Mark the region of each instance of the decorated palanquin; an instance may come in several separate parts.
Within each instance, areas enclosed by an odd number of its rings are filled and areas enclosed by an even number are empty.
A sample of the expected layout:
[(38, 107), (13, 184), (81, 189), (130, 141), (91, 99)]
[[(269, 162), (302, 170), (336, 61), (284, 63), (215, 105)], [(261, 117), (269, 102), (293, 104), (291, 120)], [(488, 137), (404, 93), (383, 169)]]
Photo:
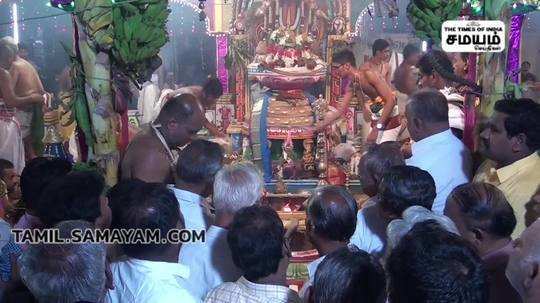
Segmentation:
[[(229, 43), (229, 59), (234, 68), (236, 116), (235, 124), (241, 124), (247, 133), (244, 141), (249, 141), (251, 160), (262, 169), (268, 192), (274, 192), (266, 197), (267, 203), (277, 210), (285, 224), (292, 220), (300, 221), (299, 231), (292, 236), (293, 259), (288, 274), (289, 283), (299, 287), (307, 277), (306, 264), (319, 256), (305, 236), (305, 209), (304, 202), (309, 195), (309, 190), (320, 184), (345, 185), (349, 178), (338, 165), (328, 162), (330, 146), (324, 133), (314, 133), (312, 129), (325, 113), (339, 98), (340, 92), (335, 89), (342, 82), (333, 80), (334, 75), (328, 73), (333, 43), (337, 37), (347, 37), (351, 30), (350, 13), (350, 0), (262, 0), (234, 0), (234, 16)], [(232, 124), (229, 129), (238, 127)]]
[(248, 136), (252, 152), (252, 161), (259, 165), (264, 173), (265, 181), (269, 182), (277, 178), (276, 173), (281, 170), (285, 179), (312, 179), (318, 176), (316, 160), (317, 149), (320, 145), (312, 131), (317, 119), (313, 105), (318, 97), (329, 99), (328, 62), (330, 37), (345, 36), (350, 32), (350, 0), (336, 1), (310, 0), (256, 0), (254, 1), (235, 1), (229, 51), (229, 56), (235, 67), (236, 111), (236, 122), (244, 125), (250, 131)]
[(303, 91), (297, 90), (299, 91), (282, 92), (278, 93), (274, 100), (270, 102), (268, 112), (267, 122), (268, 130), (267, 129), (269, 139), (286, 139), (290, 132), (292, 139), (304, 139), (311, 138), (312, 134), (305, 131), (306, 127), (313, 126), (314, 114), (312, 109)]

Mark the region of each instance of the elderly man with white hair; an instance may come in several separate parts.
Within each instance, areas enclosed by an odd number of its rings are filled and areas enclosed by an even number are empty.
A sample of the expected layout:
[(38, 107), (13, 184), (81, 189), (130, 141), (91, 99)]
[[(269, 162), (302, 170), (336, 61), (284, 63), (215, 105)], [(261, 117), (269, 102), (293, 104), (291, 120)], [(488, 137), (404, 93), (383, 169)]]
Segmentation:
[(254, 205), (261, 199), (264, 188), (264, 184), (261, 174), (254, 165), (247, 163), (238, 163), (223, 167), (215, 176), (213, 195), (213, 201), (215, 209), (215, 217), (214, 224), (210, 226), (206, 233), (205, 243), (193, 243), (185, 244), (180, 251), (179, 262), (190, 267), (189, 291), (198, 298), (203, 299), (211, 289), (225, 282), (233, 282), (242, 276), (241, 271), (234, 265), (227, 241), (228, 229), (236, 212), (245, 207)]
[[(23, 281), (35, 298), (41, 303), (70, 303), (82, 301), (89, 302), (101, 302), (110, 283), (107, 277), (106, 249), (104, 244), (81, 243), (83, 244), (42, 244), (32, 245), (23, 253), (19, 259), (20, 274)], [(92, 224), (81, 220), (62, 221), (54, 227), (59, 229), (61, 238), (69, 238), (70, 232), (76, 229), (85, 230), (93, 228)]]

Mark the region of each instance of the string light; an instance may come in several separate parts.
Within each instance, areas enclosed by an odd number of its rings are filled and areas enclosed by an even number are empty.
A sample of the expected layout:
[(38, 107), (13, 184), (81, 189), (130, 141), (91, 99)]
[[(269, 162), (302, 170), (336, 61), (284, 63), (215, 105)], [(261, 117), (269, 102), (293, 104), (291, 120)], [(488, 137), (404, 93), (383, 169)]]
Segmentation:
[[(364, 18), (367, 13), (368, 15), (369, 10), (373, 10), (374, 8), (374, 4), (372, 3), (362, 10), (359, 16), (356, 21), (355, 25), (355, 29), (353, 33), (350, 35), (353, 37), (358, 37), (364, 25)], [(372, 21), (370, 28), (372, 32), (374, 30), (373, 23)]]
[(12, 6), (12, 11), (13, 29), (13, 38), (16, 44), (20, 43), (19, 42), (19, 34), (18, 15), (18, 7), (16, 3), (13, 3)]
[(421, 48), (422, 48), (422, 52), (426, 52), (427, 50), (428, 45), (427, 41), (422, 41)]
[[(174, 3), (179, 4), (182, 6), (187, 6), (191, 8), (198, 14), (200, 14), (202, 10), (196, 5), (185, 0), (173, 0), (170, 2)], [(210, 26), (209, 19), (206, 15), (205, 21), (205, 25), (207, 34), (210, 34)]]

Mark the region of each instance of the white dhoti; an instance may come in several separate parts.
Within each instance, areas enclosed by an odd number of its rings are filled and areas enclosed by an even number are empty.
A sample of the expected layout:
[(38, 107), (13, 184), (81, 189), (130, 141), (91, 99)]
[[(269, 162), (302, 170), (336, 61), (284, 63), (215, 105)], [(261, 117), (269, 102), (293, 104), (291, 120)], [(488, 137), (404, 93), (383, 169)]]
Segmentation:
[(31, 127), (33, 115), (33, 111), (16, 110), (15, 112), (15, 116), (20, 126), (20, 130), (22, 135), (22, 139), (28, 137), (31, 133)]
[(18, 124), (14, 117), (3, 117), (1, 112), (0, 115), (0, 158), (7, 160), (13, 163), (15, 169), (20, 175), (25, 165), (25, 160), (23, 138)]
[(400, 126), (395, 128), (381, 131), (378, 131), (378, 134), (376, 142), (378, 144), (385, 142), (392, 141), (398, 141), (402, 127)]
[(371, 118), (371, 122), (366, 124), (369, 130), (368, 134), (374, 131), (378, 132), (377, 133), (377, 137), (375, 143), (379, 144), (384, 142), (391, 141), (398, 141), (402, 129), (400, 116), (399, 111), (399, 107), (397, 103), (393, 109), (390, 117), (386, 125), (387, 129), (381, 130), (376, 130), (375, 127), (377, 122), (379, 118), (382, 113), (383, 109), (381, 108), (378, 113), (370, 112)]

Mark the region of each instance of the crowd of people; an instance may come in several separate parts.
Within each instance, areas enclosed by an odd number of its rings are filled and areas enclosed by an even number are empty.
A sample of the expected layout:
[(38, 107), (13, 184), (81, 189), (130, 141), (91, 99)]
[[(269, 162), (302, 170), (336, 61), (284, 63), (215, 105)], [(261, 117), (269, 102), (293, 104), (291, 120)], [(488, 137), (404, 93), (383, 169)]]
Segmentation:
[[(322, 302), (371, 302), (375, 303), (430, 302), (495, 303), (540, 302), (540, 104), (528, 98), (496, 101), (493, 114), (478, 129), (477, 152), (485, 161), (479, 163), (462, 141), (464, 135), (463, 86), (479, 92), (475, 84), (463, 79), (466, 59), (460, 55), (453, 60), (440, 50), (424, 54), (413, 46), (406, 46), (405, 59), (391, 80), (384, 63), (389, 57), (389, 43), (378, 39), (373, 46), (373, 57), (357, 69), (352, 51), (337, 53), (333, 60), (343, 77), (352, 77), (370, 101), (365, 104), (382, 103), (378, 112), (366, 105), (364, 117), (369, 128), (366, 149), (357, 167), (364, 193), (370, 198), (362, 204), (343, 186), (322, 186), (315, 189), (305, 204), (305, 236), (317, 251), (319, 257), (308, 264), (306, 281), (298, 292), (288, 285), (287, 273), (292, 255), (290, 239), (295, 227), (286, 227), (276, 211), (265, 203), (265, 185), (259, 169), (250, 162), (225, 163), (224, 150), (219, 144), (194, 137), (203, 126), (211, 129), (203, 113), (223, 92), (210, 86), (172, 92), (149, 127), (132, 140), (121, 162), (121, 181), (109, 189), (98, 169), (55, 158), (30, 157), (21, 172), (13, 161), (0, 158), (0, 176), (3, 186), (0, 228), (0, 298), (8, 302), (224, 302)], [(56, 228), (59, 238), (71, 238), (75, 232), (127, 230), (158, 231), (156, 241), (46, 243), (18, 242), (11, 230), (41, 231)], [(20, 102), (12, 91), (10, 74), (5, 70), (9, 60), (0, 60), (0, 87), (4, 101)], [(171, 241), (170, 235), (177, 230), (204, 232), (204, 241)], [(337, 110), (312, 129), (320, 132), (337, 119), (344, 109)], [(0, 59), (18, 60), (8, 42), (1, 42)], [(36, 94), (23, 99), (31, 103), (42, 102), (44, 95)], [(413, 142), (409, 151), (398, 142), (405, 135)], [(346, 93), (343, 108), (347, 107), (354, 91), (352, 86)]]
[[(175, 182), (169, 185), (165, 180), (149, 182), (129, 177), (107, 190), (102, 176), (93, 169), (76, 167), (65, 160), (39, 157), (28, 162), (19, 178), (9, 161), (0, 161), (1, 175), (13, 200), (20, 196), (27, 204), (24, 212), (5, 214), (1, 223), (2, 244), (0, 262), (3, 296), (9, 302), (386, 302), (539, 302), (540, 228), (540, 175), (540, 106), (530, 100), (501, 100), (496, 103), (495, 112), (481, 136), (481, 151), (489, 160), (473, 175), (469, 152), (449, 129), (447, 99), (437, 90), (422, 90), (412, 95), (406, 109), (410, 134), (414, 141), (411, 158), (405, 157), (398, 143), (392, 142), (371, 145), (360, 161), (361, 180), (370, 199), (361, 206), (345, 187), (325, 186), (316, 188), (306, 203), (306, 236), (319, 253), (319, 258), (307, 265), (308, 277), (298, 293), (287, 286), (287, 270), (291, 257), (290, 234), (275, 210), (264, 204), (264, 184), (260, 171), (248, 162), (225, 164), (223, 150), (218, 144), (200, 139), (192, 140), (180, 153), (172, 171)], [(162, 241), (172, 229), (206, 230), (204, 242), (173, 242), (104, 244), (94, 243), (50, 244), (15, 243), (11, 227), (37, 230), (55, 227), (62, 237), (69, 237), (74, 230), (140, 229), (159, 230)], [(169, 111), (184, 110), (193, 100), (180, 95), (163, 109), (162, 116), (176, 119)]]

